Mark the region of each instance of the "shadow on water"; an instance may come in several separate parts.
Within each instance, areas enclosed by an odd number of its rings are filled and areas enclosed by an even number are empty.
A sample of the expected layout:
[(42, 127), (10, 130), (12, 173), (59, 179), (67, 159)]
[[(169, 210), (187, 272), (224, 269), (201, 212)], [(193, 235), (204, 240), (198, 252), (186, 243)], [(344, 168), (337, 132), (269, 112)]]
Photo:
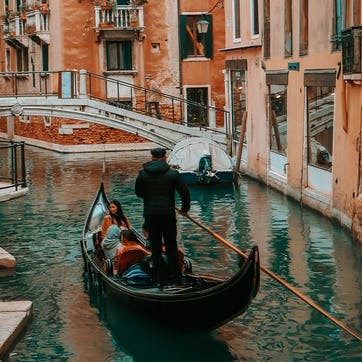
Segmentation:
[(100, 319), (111, 332), (114, 339), (116, 339), (116, 344), (126, 355), (123, 360), (137, 362), (143, 361), (154, 362), (178, 362), (193, 361), (204, 362), (221, 361), (226, 362), (235, 360), (229, 350), (226, 342), (217, 339), (214, 332), (195, 332), (174, 330), (170, 327), (156, 323), (157, 321), (148, 320), (117, 303), (115, 299), (109, 298), (105, 295), (100, 293), (97, 285), (89, 281), (85, 273), (84, 278), (85, 287), (89, 296), (91, 306), (98, 308)]

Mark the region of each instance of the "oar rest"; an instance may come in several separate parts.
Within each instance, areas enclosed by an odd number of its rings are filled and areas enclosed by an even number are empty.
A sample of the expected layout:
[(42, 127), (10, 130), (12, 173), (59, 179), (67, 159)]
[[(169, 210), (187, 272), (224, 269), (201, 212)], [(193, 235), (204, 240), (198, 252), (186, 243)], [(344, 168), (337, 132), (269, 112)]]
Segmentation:
[(141, 246), (139, 245), (132, 245), (130, 246), (125, 246), (124, 248), (118, 257), (118, 260), (114, 262), (118, 262), (118, 272), (119, 276), (121, 274), (132, 265), (141, 262), (145, 256), (150, 255), (150, 253)]

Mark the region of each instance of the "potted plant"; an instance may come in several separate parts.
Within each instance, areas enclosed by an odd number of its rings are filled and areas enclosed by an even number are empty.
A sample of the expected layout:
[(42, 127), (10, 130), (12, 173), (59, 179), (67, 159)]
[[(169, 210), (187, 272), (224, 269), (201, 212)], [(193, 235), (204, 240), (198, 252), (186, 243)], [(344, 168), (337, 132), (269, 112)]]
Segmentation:
[(42, 3), (41, 8), (41, 13), (43, 14), (47, 14), (49, 11), (49, 7), (48, 3)]
[(101, 9), (104, 10), (112, 10), (114, 3), (114, 1), (103, 0), (101, 4)]
[(135, 6), (140, 6), (145, 4), (148, 3), (148, 0), (132, 0), (132, 5)]

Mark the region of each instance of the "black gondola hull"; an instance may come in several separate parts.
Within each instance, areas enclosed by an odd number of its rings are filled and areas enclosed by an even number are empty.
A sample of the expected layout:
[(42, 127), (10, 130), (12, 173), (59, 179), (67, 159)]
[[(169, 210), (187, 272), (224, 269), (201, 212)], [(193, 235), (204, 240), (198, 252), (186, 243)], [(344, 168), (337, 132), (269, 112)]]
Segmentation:
[[(106, 274), (96, 260), (90, 247), (92, 231), (100, 219), (99, 210), (106, 210), (107, 199), (102, 185), (94, 202), (85, 225), (82, 249), (88, 276), (99, 285), (99, 289), (102, 293), (106, 293), (107, 297), (114, 298), (117, 302), (150, 319), (179, 328), (202, 329), (214, 329), (246, 311), (251, 302), (256, 295), (259, 287), (260, 269), (258, 247), (254, 247), (246, 260), (236, 274), (226, 281), (221, 281), (215, 278), (202, 276), (187, 275), (188, 282), (181, 286), (167, 286), (160, 288), (154, 286), (140, 288), (128, 285)], [(198, 284), (203, 285), (199, 289)]]

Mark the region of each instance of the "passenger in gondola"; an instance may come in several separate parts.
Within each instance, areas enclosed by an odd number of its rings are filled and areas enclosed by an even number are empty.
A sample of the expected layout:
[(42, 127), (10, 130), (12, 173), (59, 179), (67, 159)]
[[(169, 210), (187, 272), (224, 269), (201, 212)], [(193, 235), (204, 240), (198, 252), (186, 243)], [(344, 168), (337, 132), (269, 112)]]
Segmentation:
[(111, 225), (115, 225), (119, 227), (121, 231), (125, 229), (130, 229), (131, 225), (127, 217), (124, 213), (121, 204), (118, 200), (112, 200), (109, 204), (108, 209), (109, 207), (109, 213), (105, 215), (102, 224), (100, 236), (101, 242), (105, 237), (108, 229)]
[(121, 246), (118, 247), (115, 254), (113, 264), (113, 275), (116, 276), (120, 275), (133, 265), (141, 262), (145, 256), (150, 255), (150, 252), (148, 251), (138, 243), (137, 235), (131, 230), (126, 229), (121, 232)]
[(105, 238), (102, 240), (101, 245), (104, 255), (106, 259), (113, 260), (114, 257), (117, 249), (121, 246), (120, 237), (120, 228), (116, 225), (111, 225), (107, 230)]

